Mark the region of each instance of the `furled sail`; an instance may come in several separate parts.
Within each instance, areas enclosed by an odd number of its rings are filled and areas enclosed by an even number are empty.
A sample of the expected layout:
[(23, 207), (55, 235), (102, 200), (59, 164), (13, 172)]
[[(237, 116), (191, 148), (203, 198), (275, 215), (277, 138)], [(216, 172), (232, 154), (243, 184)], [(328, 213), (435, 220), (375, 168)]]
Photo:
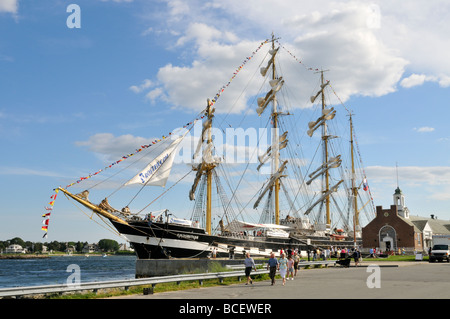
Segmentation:
[(214, 146), (212, 142), (212, 120), (214, 116), (215, 108), (212, 108), (212, 104), (208, 98), (207, 105), (208, 105), (204, 113), (208, 116), (208, 119), (203, 123), (202, 134), (198, 142), (196, 150), (193, 156), (194, 161), (198, 156), (202, 149), (202, 163), (193, 165), (192, 170), (197, 171), (193, 184), (189, 193), (190, 200), (195, 200), (195, 195), (196, 189), (198, 185), (203, 174), (211, 171), (216, 165), (220, 163), (221, 158), (213, 155), (213, 150)]
[(146, 186), (160, 186), (164, 188), (170, 173), (176, 153), (176, 149), (179, 144), (188, 132), (187, 130), (184, 135), (180, 136), (174, 140), (168, 138), (161, 143), (169, 144), (163, 151), (148, 164), (145, 168), (126, 183), (124, 185), (139, 184)]
[(280, 90), (284, 83), (284, 81), (281, 76), (279, 79), (272, 80), (269, 82), (272, 88), (266, 95), (263, 99), (263, 97), (258, 98), (257, 101), (258, 106), (256, 110), (259, 116), (262, 114), (269, 103), (274, 97), (276, 93)]
[(269, 189), (273, 186), (278, 179), (283, 176), (284, 175), (282, 175), (288, 161), (287, 160), (283, 162), (283, 163), (278, 170), (278, 171), (273, 174), (270, 178), (266, 186), (262, 192), (261, 193), (254, 205), (253, 209), (257, 208), (260, 202)]
[(268, 53), (272, 55), (272, 57), (269, 61), (266, 67), (262, 67), (260, 70), (261, 75), (264, 77), (272, 64), (274, 63), (275, 56), (277, 53), (279, 49), (279, 48), (276, 49), (268, 51), (270, 52)]
[[(265, 153), (261, 155), (258, 156), (258, 160), (260, 163), (257, 168), (258, 171), (272, 156), (273, 152), (271, 150), (276, 148), (276, 144), (275, 147), (269, 146)], [(284, 149), (287, 145), (288, 142), (287, 135), (288, 132), (286, 130), (279, 138), (279, 143), (278, 150)]]
[(323, 109), (322, 112), (322, 116), (320, 117), (315, 121), (310, 122), (308, 123), (309, 129), (307, 132), (308, 136), (312, 136), (315, 130), (321, 126), (325, 121), (330, 120), (334, 118), (336, 114), (336, 109), (335, 111), (333, 107), (329, 109)]
[(327, 191), (313, 204), (305, 211), (304, 215), (308, 215), (316, 205), (324, 201), (328, 196), (337, 191), (339, 186), (343, 181), (344, 180), (341, 180)]
[(311, 103), (314, 103), (317, 97), (322, 93), (323, 93), (324, 88), (328, 85), (330, 81), (327, 81), (327, 82), (321, 85), (321, 90), (319, 90), (315, 96), (311, 96), (310, 101), (311, 99)]
[(331, 168), (336, 168), (340, 166), (342, 161), (339, 154), (338, 156), (337, 156), (332, 158), (330, 158), (327, 162), (323, 164), (315, 171), (309, 175), (310, 180), (308, 180), (305, 184), (310, 185), (313, 180), (322, 175), (326, 172)]

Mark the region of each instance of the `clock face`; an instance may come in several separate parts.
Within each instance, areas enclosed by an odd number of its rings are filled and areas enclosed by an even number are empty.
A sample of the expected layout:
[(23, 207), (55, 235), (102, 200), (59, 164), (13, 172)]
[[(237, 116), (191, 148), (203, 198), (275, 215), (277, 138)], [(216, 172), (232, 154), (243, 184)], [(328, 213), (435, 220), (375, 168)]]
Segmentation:
[(388, 211), (387, 213), (386, 211), (384, 214), (385, 217), (388, 217), (389, 215)]

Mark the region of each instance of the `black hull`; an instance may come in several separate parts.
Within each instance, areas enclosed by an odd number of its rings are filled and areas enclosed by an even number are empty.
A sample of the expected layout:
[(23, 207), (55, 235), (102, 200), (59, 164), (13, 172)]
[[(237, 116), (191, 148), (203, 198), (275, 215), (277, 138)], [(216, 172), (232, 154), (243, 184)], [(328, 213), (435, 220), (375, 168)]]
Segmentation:
[[(210, 256), (214, 247), (218, 257), (230, 258), (232, 254), (234, 258), (243, 258), (245, 252), (250, 252), (253, 257), (268, 257), (272, 251), (278, 254), (281, 249), (297, 249), (304, 252), (320, 243), (312, 241), (310, 247), (306, 243), (306, 239), (273, 237), (244, 236), (238, 237), (209, 235), (202, 229), (174, 224), (154, 222), (150, 224), (141, 221), (135, 222), (131, 222), (127, 225), (111, 221), (120, 234), (124, 235), (129, 241), (134, 249), (136, 254), (139, 259), (195, 258), (205, 258)], [(337, 242), (333, 245), (346, 246), (347, 242)], [(322, 241), (319, 246), (324, 247), (331, 244)]]

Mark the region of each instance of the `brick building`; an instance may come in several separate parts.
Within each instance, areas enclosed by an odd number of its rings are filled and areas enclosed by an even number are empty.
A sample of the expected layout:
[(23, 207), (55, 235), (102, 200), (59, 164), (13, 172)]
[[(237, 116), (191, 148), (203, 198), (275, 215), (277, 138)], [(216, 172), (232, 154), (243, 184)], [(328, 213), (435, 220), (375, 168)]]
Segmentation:
[(409, 211), (405, 204), (405, 200), (404, 196), (398, 187), (393, 194), (394, 204), (388, 209), (384, 209), (380, 206), (376, 206), (376, 217), (362, 229), (362, 247), (365, 251), (371, 248), (376, 248), (382, 251), (392, 251), (396, 252), (400, 249), (404, 249), (409, 252), (416, 251), (422, 251), (426, 252), (432, 244), (431, 240), (433, 235), (443, 235), (450, 234), (450, 221), (439, 220), (432, 215), (430, 218), (415, 216), (411, 216)]

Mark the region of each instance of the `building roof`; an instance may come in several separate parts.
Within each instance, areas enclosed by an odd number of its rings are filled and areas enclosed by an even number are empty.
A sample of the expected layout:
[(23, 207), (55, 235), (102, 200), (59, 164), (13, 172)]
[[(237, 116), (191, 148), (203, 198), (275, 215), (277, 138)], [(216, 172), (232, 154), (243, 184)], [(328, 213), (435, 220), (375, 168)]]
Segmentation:
[(434, 235), (450, 235), (450, 221), (446, 220), (442, 220), (434, 218), (429, 218), (418, 216), (414, 216), (410, 215), (410, 219), (411, 221), (415, 226), (416, 227), (422, 231), (427, 223), (431, 228)]
[[(422, 232), (423, 230), (423, 228), (420, 228), (414, 221), (409, 218), (402, 217), (401, 215), (397, 214), (398, 218), (399, 218), (405, 222), (407, 224), (414, 227), (414, 232)], [(425, 224), (422, 226), (424, 227), (426, 223), (425, 221)]]

